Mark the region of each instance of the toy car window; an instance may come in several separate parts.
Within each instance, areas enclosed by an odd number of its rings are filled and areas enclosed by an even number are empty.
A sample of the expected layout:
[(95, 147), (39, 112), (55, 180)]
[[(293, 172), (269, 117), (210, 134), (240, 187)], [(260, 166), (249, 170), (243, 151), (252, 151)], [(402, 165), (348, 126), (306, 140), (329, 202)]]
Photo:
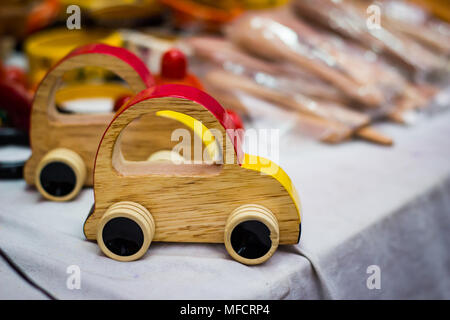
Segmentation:
[(137, 174), (167, 174), (171, 175), (196, 174), (202, 175), (217, 174), (220, 170), (216, 160), (221, 158), (221, 149), (212, 131), (205, 126), (199, 121), (187, 115), (170, 110), (164, 110), (151, 114), (147, 114), (134, 120), (123, 129), (114, 147), (114, 153), (120, 149), (120, 158), (113, 165), (119, 172), (126, 175)]
[(98, 114), (110, 114), (114, 112), (115, 103), (123, 96), (131, 96), (132, 92), (127, 83), (121, 78), (111, 72), (99, 67), (88, 67), (75, 69), (65, 73), (62, 80), (55, 93), (55, 105), (59, 115), (64, 115), (83, 114), (87, 115)]

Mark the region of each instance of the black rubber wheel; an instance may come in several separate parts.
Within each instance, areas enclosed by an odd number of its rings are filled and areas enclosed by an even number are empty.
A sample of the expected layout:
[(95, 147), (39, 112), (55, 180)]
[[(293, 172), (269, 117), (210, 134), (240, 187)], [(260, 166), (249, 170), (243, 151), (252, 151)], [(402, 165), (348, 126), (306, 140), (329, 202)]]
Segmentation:
[(131, 219), (123, 217), (118, 217), (110, 220), (104, 225), (102, 232), (102, 238), (105, 246), (113, 253), (120, 256), (130, 256), (138, 252), (144, 244), (144, 234), (139, 225)]
[(42, 169), (40, 175), (40, 183), (42, 187), (46, 192), (52, 196), (57, 197), (63, 197), (69, 194), (73, 191), (76, 186), (77, 179), (76, 174), (70, 166), (63, 162), (56, 161), (46, 164)]
[(234, 251), (240, 256), (247, 259), (257, 259), (267, 254), (271, 248), (272, 244), (270, 236), (270, 230), (263, 222), (255, 220), (250, 220), (239, 223), (232, 231), (230, 241)]

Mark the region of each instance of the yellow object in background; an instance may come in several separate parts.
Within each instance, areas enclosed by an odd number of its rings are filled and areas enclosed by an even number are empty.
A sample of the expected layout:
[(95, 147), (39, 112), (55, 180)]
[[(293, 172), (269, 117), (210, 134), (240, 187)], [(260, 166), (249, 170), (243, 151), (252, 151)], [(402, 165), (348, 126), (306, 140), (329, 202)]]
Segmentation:
[(450, 1), (448, 0), (410, 0), (426, 8), (435, 15), (440, 18), (447, 21), (448, 22), (450, 22)]
[(279, 6), (285, 4), (289, 2), (289, 0), (194, 0), (196, 3), (216, 8), (228, 10), (233, 8), (252, 9), (261, 9)]
[(133, 94), (132, 90), (124, 85), (120, 83), (79, 83), (75, 84), (71, 84), (67, 86), (60, 88), (55, 94), (55, 104), (62, 106), (69, 101), (76, 99), (85, 99), (106, 98), (110, 99), (114, 103), (119, 98), (123, 96), (132, 96)]
[(283, 5), (289, 2), (291, 0), (241, 0), (242, 4), (245, 9), (262, 9), (274, 7)]
[(230, 22), (246, 10), (257, 9), (264, 9), (283, 5), (289, 2), (289, 0), (160, 0), (160, 2), (172, 9), (175, 19), (175, 23), (178, 27), (183, 29), (192, 27), (196, 31), (201, 30), (216, 31), (220, 30), (221, 25)]
[[(91, 30), (87, 31), (81, 30), (69, 30), (65, 28), (47, 31), (43, 31), (35, 34), (28, 38), (25, 43), (25, 49), (29, 62), (29, 80), (33, 86), (40, 82), (50, 68), (58, 61), (75, 48), (90, 43), (103, 43), (115, 46), (121, 46), (122, 42), (121, 35), (117, 32), (113, 32), (101, 30)], [(84, 75), (89, 76), (90, 73), (96, 76), (100, 75), (105, 71), (99, 71), (94, 67), (85, 70)], [(66, 76), (64, 80), (74, 80), (78, 78), (76, 70)]]
[(220, 1), (204, 0), (159, 0), (165, 5), (172, 9), (175, 20), (175, 24), (180, 28), (189, 28), (192, 26), (196, 30), (202, 29), (204, 30), (215, 31), (219, 30), (222, 24), (229, 22), (242, 13), (242, 9), (239, 2), (235, 0), (224, 0)]
[(162, 7), (158, 0), (60, 0), (64, 7), (71, 5), (78, 5), (82, 10), (87, 12), (93, 19), (108, 20), (140, 19), (151, 17), (160, 14)]

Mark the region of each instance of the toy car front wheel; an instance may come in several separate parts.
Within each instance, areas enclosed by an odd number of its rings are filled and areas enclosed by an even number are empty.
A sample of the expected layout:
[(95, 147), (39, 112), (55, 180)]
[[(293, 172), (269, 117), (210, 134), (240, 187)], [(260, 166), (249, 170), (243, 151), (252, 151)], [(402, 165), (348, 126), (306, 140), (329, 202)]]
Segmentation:
[(100, 221), (97, 231), (97, 243), (105, 255), (113, 259), (120, 261), (130, 261), (137, 260), (145, 254), (149, 247), (155, 232), (155, 224), (152, 216), (148, 210), (139, 204), (132, 202), (125, 201), (116, 203), (107, 210)]
[(268, 209), (259, 205), (252, 204), (250, 205), (244, 205), (234, 210), (227, 220), (224, 235), (224, 243), (229, 254), (236, 260), (244, 264), (253, 265), (262, 263), (268, 260), (273, 254), (278, 247), (279, 239), (279, 228), (277, 220), (273, 213)]
[(86, 167), (82, 159), (78, 154), (71, 150), (63, 148), (59, 148), (51, 151), (44, 156), (37, 167), (35, 178), (35, 184), (40, 193), (47, 199), (55, 201), (65, 201), (73, 199), (80, 191), (83, 186), (86, 179)]

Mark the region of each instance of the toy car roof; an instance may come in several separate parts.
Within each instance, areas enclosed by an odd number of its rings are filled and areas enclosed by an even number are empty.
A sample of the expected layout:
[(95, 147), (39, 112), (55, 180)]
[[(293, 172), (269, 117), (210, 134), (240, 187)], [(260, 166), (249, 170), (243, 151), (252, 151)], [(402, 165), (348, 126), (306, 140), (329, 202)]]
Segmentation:
[(142, 60), (132, 53), (124, 48), (116, 47), (100, 43), (96, 43), (94, 44), (90, 44), (76, 48), (59, 61), (47, 72), (46, 76), (50, 73), (59, 65), (65, 61), (79, 55), (90, 54), (105, 54), (109, 55), (114, 56), (128, 63), (138, 74), (146, 85), (147, 87), (151, 87), (155, 85), (155, 81), (152, 75)]

